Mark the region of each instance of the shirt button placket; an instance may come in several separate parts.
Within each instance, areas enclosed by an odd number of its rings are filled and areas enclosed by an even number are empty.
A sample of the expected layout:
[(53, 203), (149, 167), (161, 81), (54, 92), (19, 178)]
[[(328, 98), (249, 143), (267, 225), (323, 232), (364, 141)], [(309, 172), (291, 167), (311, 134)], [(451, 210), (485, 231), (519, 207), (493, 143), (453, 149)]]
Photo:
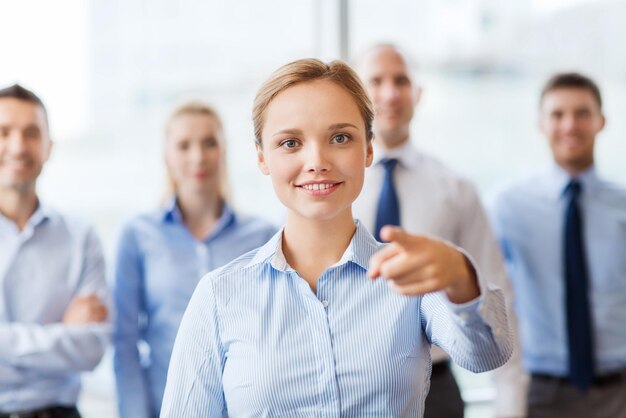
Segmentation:
[(203, 276), (210, 271), (209, 258), (209, 252), (208, 248), (206, 244), (202, 242), (196, 242), (196, 255), (198, 278)]
[(328, 271), (322, 275), (318, 281), (318, 287), (317, 296), (323, 309), (320, 313), (323, 317), (323, 322), (324, 326), (320, 330), (322, 333), (320, 340), (325, 342), (324, 347), (324, 360), (322, 373), (320, 377), (320, 387), (325, 403), (325, 416), (330, 417), (339, 417), (340, 412), (338, 400), (339, 398), (337, 380), (337, 374), (335, 364), (335, 357), (332, 342), (332, 331), (330, 327), (329, 310), (330, 303), (329, 299), (328, 288), (329, 277), (327, 277)]

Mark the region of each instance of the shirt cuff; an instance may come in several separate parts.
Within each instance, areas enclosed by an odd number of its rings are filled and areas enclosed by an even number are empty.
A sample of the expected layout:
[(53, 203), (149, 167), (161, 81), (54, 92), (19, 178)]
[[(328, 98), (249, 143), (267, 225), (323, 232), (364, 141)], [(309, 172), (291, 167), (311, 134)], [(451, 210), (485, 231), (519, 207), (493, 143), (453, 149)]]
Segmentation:
[(473, 322), (476, 320), (481, 321), (479, 310), (481, 303), (484, 299), (485, 291), (481, 278), (481, 275), (477, 266), (477, 265), (471, 256), (463, 249), (450, 242), (445, 242), (449, 245), (453, 247), (458, 251), (462, 253), (465, 258), (476, 274), (477, 282), (480, 292), (479, 296), (467, 302), (461, 303), (455, 303), (450, 301), (444, 291), (442, 291), (443, 297), (449, 309), (459, 318), (465, 323)]
[(458, 304), (451, 302), (444, 293), (443, 297), (447, 304), (450, 310), (463, 325), (470, 325), (484, 322), (489, 326), (496, 337), (502, 337), (508, 334), (507, 317), (503, 318), (496, 314), (497, 310), (494, 312), (493, 306), (504, 302), (502, 292), (500, 288), (486, 281), (483, 277), (478, 265), (470, 254), (462, 248), (449, 242), (447, 243), (463, 254), (466, 259), (475, 272), (478, 286), (480, 291), (480, 295), (474, 299), (464, 303)]

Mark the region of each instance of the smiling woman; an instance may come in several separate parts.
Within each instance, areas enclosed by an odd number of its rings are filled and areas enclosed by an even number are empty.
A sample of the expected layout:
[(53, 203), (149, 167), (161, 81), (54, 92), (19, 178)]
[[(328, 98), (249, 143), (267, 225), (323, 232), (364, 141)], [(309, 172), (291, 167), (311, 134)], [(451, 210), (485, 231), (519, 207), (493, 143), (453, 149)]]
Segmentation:
[(352, 205), (362, 188), (365, 168), (372, 162), (372, 106), (355, 72), (344, 63), (305, 59), (288, 64), (275, 72), (259, 91), (255, 101), (254, 116), (258, 164), (262, 172), (271, 177), (276, 194), (287, 209), (287, 221), (282, 231), (260, 248), (205, 276), (196, 289), (181, 323), (169, 369), (162, 417), (197, 416), (211, 417), (278, 416), (355, 416), (421, 417), (429, 380), (431, 342), (442, 346), (462, 366), (474, 371), (486, 371), (504, 364), (511, 352), (502, 292), (484, 287), (463, 252), (442, 242), (408, 234), (398, 228), (386, 227), (381, 235), (392, 244), (379, 244), (352, 215)]
[[(270, 177), (279, 200), (289, 209), (290, 217), (297, 217), (304, 222), (309, 221), (328, 220), (340, 224), (350, 224), (352, 219), (351, 206), (362, 188), (365, 168), (371, 164), (373, 152), (371, 143), (366, 134), (366, 127), (357, 105), (348, 92), (338, 85), (324, 80), (319, 80), (296, 85), (277, 94), (266, 111), (266, 122), (261, 133), (266, 142), (257, 143), (258, 160), (262, 172)], [(308, 101), (297, 100), (302, 97), (309, 97)]]

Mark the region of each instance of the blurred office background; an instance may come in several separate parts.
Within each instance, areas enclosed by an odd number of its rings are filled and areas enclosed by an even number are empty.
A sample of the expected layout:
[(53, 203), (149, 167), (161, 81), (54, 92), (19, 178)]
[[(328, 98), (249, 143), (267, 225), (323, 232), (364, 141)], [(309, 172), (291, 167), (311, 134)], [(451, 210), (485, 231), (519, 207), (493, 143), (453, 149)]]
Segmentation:
[[(411, 135), (416, 144), (471, 178), (485, 197), (497, 186), (546, 165), (550, 161), (547, 147), (537, 129), (538, 94), (543, 83), (553, 72), (567, 70), (583, 71), (598, 81), (604, 95), (607, 124), (597, 147), (597, 163), (604, 176), (622, 183), (626, 182), (626, 118), (618, 116), (626, 107), (626, 1), (582, 0), (321, 0), (218, 1), (194, 0), (56, 0), (0, 1), (0, 86), (18, 82), (40, 94), (48, 106), (55, 148), (39, 187), (42, 197), (50, 204), (93, 221), (103, 239), (110, 263), (120, 223), (137, 212), (156, 207), (163, 191), (165, 173), (162, 161), (163, 124), (170, 109), (185, 99), (201, 98), (215, 105), (224, 117), (228, 139), (228, 156), (235, 207), (280, 223), (282, 211), (269, 182), (256, 168), (250, 112), (255, 91), (272, 70), (289, 61), (304, 57), (355, 59), (361, 50), (378, 41), (396, 42), (412, 54), (417, 64), (417, 77), (424, 90)], [(110, 354), (96, 372), (85, 376), (85, 392), (80, 405), (86, 418), (116, 417)], [(487, 376), (460, 372), (470, 417), (489, 418), (493, 389)]]

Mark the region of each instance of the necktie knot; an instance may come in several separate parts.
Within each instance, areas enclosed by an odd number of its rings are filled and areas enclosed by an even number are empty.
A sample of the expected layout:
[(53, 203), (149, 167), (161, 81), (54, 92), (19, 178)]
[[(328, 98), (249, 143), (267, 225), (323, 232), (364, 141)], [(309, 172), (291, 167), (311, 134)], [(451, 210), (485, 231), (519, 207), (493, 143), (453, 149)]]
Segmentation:
[(389, 173), (393, 172), (394, 169), (398, 163), (398, 160), (394, 158), (390, 158), (386, 159), (381, 159), (380, 164), (384, 167), (385, 171)]
[(568, 195), (572, 198), (577, 198), (580, 194), (582, 191), (583, 187), (581, 183), (578, 179), (574, 178), (569, 182), (564, 191), (564, 194)]

